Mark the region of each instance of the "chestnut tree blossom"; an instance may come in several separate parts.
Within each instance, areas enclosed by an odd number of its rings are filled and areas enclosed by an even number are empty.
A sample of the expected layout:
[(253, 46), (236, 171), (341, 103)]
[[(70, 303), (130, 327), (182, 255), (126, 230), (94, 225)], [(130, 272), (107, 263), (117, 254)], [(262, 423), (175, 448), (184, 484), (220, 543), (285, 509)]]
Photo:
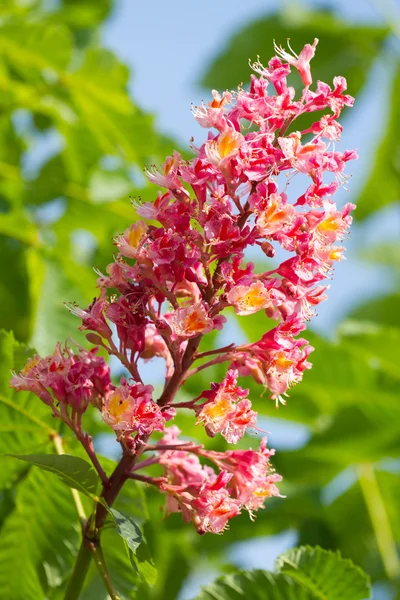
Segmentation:
[[(139, 219), (114, 239), (117, 255), (98, 279), (99, 294), (88, 308), (70, 307), (93, 346), (91, 351), (58, 344), (52, 357), (33, 357), (10, 384), (18, 390), (32, 390), (75, 434), (82, 443), (103, 481), (102, 499), (110, 506), (127, 477), (156, 485), (166, 498), (166, 513), (180, 512), (185, 522), (192, 522), (199, 533), (221, 533), (235, 515), (247, 510), (252, 518), (271, 496), (280, 496), (276, 485), (281, 479), (269, 462), (273, 455), (264, 438), (259, 449), (211, 451), (196, 443), (181, 440), (176, 425), (167, 425), (181, 409), (191, 410), (197, 427), (204, 427), (210, 438), (220, 434), (230, 443), (237, 443), (247, 432), (257, 430), (257, 414), (252, 408), (249, 392), (238, 383), (239, 378), (252, 377), (278, 406), (311, 366), (309, 357), (314, 348), (301, 335), (319, 303), (326, 299), (326, 279), (331, 277), (335, 264), (344, 257), (342, 243), (351, 223), (351, 202), (338, 210), (332, 198), (345, 179), (346, 162), (357, 157), (354, 151), (339, 152), (334, 148), (343, 130), (337, 119), (344, 107), (353, 105), (353, 98), (346, 94), (346, 80), (337, 76), (331, 85), (319, 81), (313, 86), (310, 64), (319, 40), (305, 46), (298, 55), (279, 46), (266, 67), (255, 61), (249, 88), (219, 93), (213, 89), (211, 102), (193, 108), (194, 118), (209, 133), (203, 144), (193, 147), (194, 157), (187, 161), (176, 151), (161, 166), (145, 169), (149, 180), (161, 189), (153, 202), (136, 203)], [(200, 341), (212, 331), (223, 329), (227, 321), (223, 313), (230, 307), (241, 320), (260, 311), (276, 324), (248, 342), (201, 352)], [(84, 431), (82, 417), (91, 404), (97, 410), (121, 443), (123, 457), (114, 474), (107, 479), (95, 454), (90, 437)], [(226, 364), (226, 376), (191, 399), (182, 402), (177, 393), (191, 376), (217, 363)], [(143, 384), (139, 359), (148, 361), (157, 356), (165, 361), (165, 383), (157, 398), (152, 386)], [(109, 367), (98, 353), (99, 349), (120, 360), (130, 377), (112, 384)], [(257, 248), (267, 264), (265, 271), (256, 270), (244, 252), (250, 247)], [(289, 181), (299, 173), (309, 179), (301, 196), (292, 195)], [(298, 92), (286, 82), (292, 67), (298, 70), (304, 88)], [(302, 131), (296, 120), (307, 112), (315, 116), (312, 126)], [(102, 528), (107, 511), (101, 503), (96, 510), (95, 527)], [(162, 468), (162, 476), (155, 477), (147, 471), (153, 464)], [(286, 253), (283, 262), (272, 261), (279, 246)], [(151, 441), (152, 432), (162, 432), (161, 439)]]

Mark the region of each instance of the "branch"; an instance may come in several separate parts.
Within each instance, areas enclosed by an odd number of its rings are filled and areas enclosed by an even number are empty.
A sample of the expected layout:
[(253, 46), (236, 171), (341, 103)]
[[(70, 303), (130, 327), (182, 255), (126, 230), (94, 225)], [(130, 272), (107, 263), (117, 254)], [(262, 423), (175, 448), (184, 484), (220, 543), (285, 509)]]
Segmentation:
[(78, 600), (83, 587), (86, 576), (89, 568), (92, 555), (85, 543), (84, 539), (83, 539), (77, 556), (73, 572), (68, 584), (64, 597), (64, 600)]
[(234, 350), (235, 348), (235, 343), (232, 343), (228, 345), (217, 349), (199, 353), (196, 353), (194, 360), (200, 359), (205, 357), (211, 355), (224, 352), (228, 350)]
[(226, 354), (222, 356), (219, 356), (195, 368), (188, 372), (185, 379), (186, 379), (211, 366), (228, 361), (230, 357), (229, 353)]
[(168, 480), (164, 477), (153, 477), (142, 475), (135, 473), (130, 473), (128, 476), (129, 479), (137, 480), (145, 483), (154, 485), (158, 487), (160, 483), (164, 483)]
[(107, 486), (109, 480), (100, 463), (94, 450), (92, 441), (92, 437), (88, 434), (78, 430), (75, 433), (77, 438), (81, 443), (89, 457), (102, 482), (103, 486)]
[(103, 552), (99, 540), (95, 541), (89, 543), (89, 549), (93, 557), (94, 562), (96, 566), (106, 589), (111, 600), (120, 600), (120, 597), (117, 593), (113, 585), (111, 578), (107, 569), (105, 561)]

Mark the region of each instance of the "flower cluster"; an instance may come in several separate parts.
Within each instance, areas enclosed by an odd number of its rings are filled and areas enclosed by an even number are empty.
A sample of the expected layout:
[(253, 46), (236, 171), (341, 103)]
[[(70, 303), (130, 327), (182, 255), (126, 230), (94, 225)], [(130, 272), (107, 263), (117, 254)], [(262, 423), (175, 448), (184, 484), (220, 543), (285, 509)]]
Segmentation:
[[(58, 346), (54, 355), (46, 360), (35, 357), (12, 381), (12, 386), (33, 391), (45, 402), (67, 419), (69, 409), (80, 417), (91, 401), (101, 412), (104, 421), (113, 428), (124, 450), (137, 458), (141, 452), (154, 449), (153, 457), (137, 463), (130, 476), (154, 483), (167, 493), (168, 513), (180, 509), (185, 520), (192, 520), (199, 531), (221, 532), (228, 520), (244, 509), (254, 511), (262, 506), (265, 498), (278, 494), (275, 484), (280, 478), (271, 472), (265, 441), (259, 451), (207, 452), (202, 446), (181, 449), (177, 429), (171, 427), (157, 447), (147, 444), (152, 431), (161, 431), (179, 408), (191, 409), (210, 437), (220, 433), (230, 443), (236, 443), (249, 428), (256, 428), (256, 416), (246, 390), (237, 384), (238, 377), (250, 377), (269, 390), (271, 400), (283, 403), (288, 389), (301, 380), (313, 348), (300, 335), (318, 304), (326, 298), (327, 285), (323, 283), (343, 255), (341, 242), (351, 223), (352, 203), (339, 210), (331, 198), (343, 180), (346, 162), (357, 157), (354, 151), (337, 152), (334, 145), (343, 130), (337, 119), (344, 107), (354, 104), (343, 77), (335, 77), (332, 87), (319, 81), (313, 89), (310, 65), (318, 40), (305, 46), (298, 56), (275, 45), (276, 54), (266, 67), (255, 61), (249, 88), (221, 94), (214, 90), (210, 103), (192, 109), (198, 123), (209, 130), (205, 143), (194, 148), (195, 158), (186, 162), (177, 151), (159, 168), (145, 169), (150, 181), (162, 188), (154, 202), (135, 203), (139, 219), (113, 240), (118, 253), (98, 279), (99, 295), (86, 310), (71, 305), (70, 310), (81, 319), (80, 329), (88, 331), (87, 339), (119, 359), (131, 377), (114, 387), (103, 360), (82, 349), (76, 354)], [(277, 325), (250, 343), (200, 351), (201, 339), (209, 332), (222, 329), (228, 319), (222, 314), (229, 307), (241, 318), (261, 311)], [(227, 376), (188, 402), (175, 401), (177, 393), (189, 377), (216, 363), (227, 363)], [(160, 356), (165, 362), (165, 386), (159, 398), (154, 400), (152, 387), (142, 382), (139, 359), (147, 361)], [(271, 263), (265, 272), (257, 272), (244, 253), (250, 247), (258, 248)], [(290, 180), (299, 173), (310, 178), (301, 196), (289, 197)], [(166, 477), (156, 478), (137, 474), (137, 470), (158, 462), (164, 467)], [(286, 82), (292, 66), (298, 70), (304, 87), (299, 94)], [(296, 130), (296, 118), (316, 114), (309, 128)], [(215, 463), (218, 472), (200, 463), (199, 455)], [(279, 247), (286, 255), (282, 263), (272, 261)], [(280, 174), (288, 176), (282, 189)]]
[[(165, 470), (165, 478), (159, 480), (159, 488), (167, 493), (167, 513), (180, 512), (186, 522), (192, 521), (199, 533), (211, 532), (218, 533), (224, 530), (229, 519), (239, 514), (243, 510), (248, 510), (251, 516), (253, 511), (262, 507), (266, 498), (280, 495), (275, 484), (281, 480), (280, 475), (273, 473), (269, 460), (275, 451), (266, 449), (266, 437), (262, 440), (259, 451), (247, 450), (228, 451), (224, 452), (206, 451), (203, 447), (178, 443), (180, 431), (176, 426), (171, 426), (158, 446), (159, 462)], [(199, 456), (203, 456), (213, 462), (219, 471), (217, 475), (212, 467), (200, 463)], [(178, 448), (174, 450), (165, 449), (174, 446)]]

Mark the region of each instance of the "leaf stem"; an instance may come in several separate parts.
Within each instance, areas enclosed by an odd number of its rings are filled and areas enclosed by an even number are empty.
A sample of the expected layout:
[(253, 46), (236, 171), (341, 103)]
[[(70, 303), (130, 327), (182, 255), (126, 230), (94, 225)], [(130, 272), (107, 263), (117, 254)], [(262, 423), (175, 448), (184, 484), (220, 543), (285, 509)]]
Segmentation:
[(77, 557), (73, 572), (65, 593), (64, 600), (78, 600), (83, 587), (84, 583), (91, 561), (92, 555), (83, 538)]
[(120, 600), (120, 597), (115, 590), (113, 585), (108, 571), (106, 565), (103, 552), (99, 540), (95, 541), (97, 542), (92, 542), (89, 546), (95, 564), (101, 577), (105, 587), (111, 599), (112, 600)]
[(377, 543), (384, 567), (389, 579), (396, 579), (400, 574), (400, 562), (395, 541), (389, 519), (376, 476), (374, 465), (370, 463), (365, 463), (358, 466), (359, 480), (361, 488), (372, 525)]

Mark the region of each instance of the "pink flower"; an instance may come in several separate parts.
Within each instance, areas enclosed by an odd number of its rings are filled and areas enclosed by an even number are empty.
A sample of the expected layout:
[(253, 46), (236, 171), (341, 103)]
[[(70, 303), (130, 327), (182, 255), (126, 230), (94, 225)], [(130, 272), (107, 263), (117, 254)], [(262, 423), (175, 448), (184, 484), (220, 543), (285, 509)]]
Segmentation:
[(82, 325), (78, 328), (81, 330), (90, 330), (96, 332), (106, 339), (110, 339), (112, 335), (112, 332), (105, 319), (104, 312), (108, 302), (103, 298), (99, 298), (94, 300), (90, 306), (85, 310), (80, 309), (78, 306), (72, 305), (66, 307), (70, 310), (70, 312), (82, 319)]
[(268, 291), (260, 281), (256, 281), (249, 286), (239, 285), (232, 288), (227, 295), (227, 299), (230, 304), (234, 306), (235, 312), (238, 315), (248, 315), (257, 312), (261, 309), (271, 306), (271, 299)]
[(203, 303), (199, 302), (188, 306), (176, 309), (171, 315), (170, 324), (174, 332), (178, 337), (185, 338), (190, 338), (207, 333), (215, 327), (212, 319), (208, 315), (207, 309)]
[(181, 162), (181, 156), (178, 152), (174, 151), (173, 156), (167, 157), (162, 167), (161, 172), (158, 172), (155, 166), (151, 167), (151, 169), (145, 169), (145, 172), (150, 181), (158, 185), (169, 189), (180, 188), (181, 184), (177, 175), (179, 166)]
[(274, 472), (269, 461), (270, 457), (274, 455), (275, 451), (266, 449), (267, 439), (263, 438), (261, 442), (259, 451), (247, 450), (238, 450), (222, 452), (212, 452), (203, 451), (203, 454), (212, 460), (222, 469), (227, 472), (232, 473), (232, 477), (229, 482), (228, 488), (232, 496), (237, 499), (242, 507), (251, 512), (264, 507), (265, 500), (272, 496), (280, 496), (279, 491), (276, 486), (276, 483), (282, 480), (282, 477)]
[(123, 234), (119, 235), (115, 238), (115, 244), (123, 256), (130, 258), (136, 258), (141, 244), (144, 241), (148, 227), (146, 223), (142, 221), (137, 221), (127, 228)]
[(238, 372), (233, 370), (229, 370), (225, 379), (221, 384), (212, 384), (212, 390), (203, 392), (201, 395), (209, 400), (201, 406), (196, 408), (198, 416), (197, 423), (202, 423), (205, 427), (208, 434), (213, 438), (217, 433), (221, 433), (229, 443), (236, 443), (245, 433), (247, 428), (255, 426), (257, 418), (257, 413), (251, 409), (251, 402), (246, 398), (248, 391), (241, 388), (236, 385)]
[(273, 193), (271, 194), (266, 202), (266, 207), (257, 214), (256, 223), (258, 233), (263, 236), (270, 236), (276, 232), (289, 229), (292, 224), (293, 224), (296, 212), (293, 206), (286, 201), (285, 195)]
[(236, 499), (232, 499), (225, 487), (232, 477), (227, 473), (222, 471), (218, 476), (214, 482), (206, 482), (200, 490), (196, 498), (192, 501), (191, 506), (194, 511), (194, 523), (199, 533), (202, 534), (208, 531), (214, 533), (221, 533), (227, 526), (228, 520), (236, 516), (240, 513), (240, 505)]
[(221, 131), (228, 129), (229, 125), (225, 115), (224, 105), (232, 103), (232, 94), (226, 90), (221, 96), (216, 90), (212, 90), (213, 100), (209, 103), (207, 107), (204, 104), (200, 107), (197, 106), (192, 109), (193, 114), (197, 122), (203, 127), (209, 128), (213, 127)]
[(310, 67), (310, 62), (315, 54), (315, 49), (319, 41), (316, 37), (312, 45), (306, 44), (298, 56), (292, 49), (291, 50), (288, 39), (288, 46), (292, 53), (292, 54), (286, 51), (280, 46), (274, 45), (276, 53), (289, 64), (295, 67), (299, 72), (304, 86), (309, 87), (312, 82)]
[(102, 412), (103, 420), (113, 428), (117, 432), (121, 431), (130, 432), (138, 431), (139, 434), (148, 435), (154, 430), (161, 431), (164, 429), (164, 422), (162, 412), (160, 408), (152, 399), (153, 386), (148, 385), (136, 384), (130, 385), (123, 379), (120, 387), (113, 390), (106, 396)]
[(210, 163), (215, 166), (224, 169), (231, 158), (234, 157), (244, 140), (242, 135), (234, 130), (229, 130), (222, 133), (214, 139), (210, 140), (206, 143), (204, 148), (205, 154)]
[(72, 408), (75, 412), (84, 413), (90, 401), (97, 405), (99, 400), (108, 393), (111, 383), (109, 369), (103, 358), (96, 356), (97, 348), (93, 348), (90, 353), (80, 347), (75, 355), (67, 346), (63, 347), (57, 344), (54, 354), (45, 358), (39, 358), (36, 354), (19, 373), (13, 376), (10, 385), (18, 390), (32, 391), (47, 404), (54, 405), (54, 400)]

